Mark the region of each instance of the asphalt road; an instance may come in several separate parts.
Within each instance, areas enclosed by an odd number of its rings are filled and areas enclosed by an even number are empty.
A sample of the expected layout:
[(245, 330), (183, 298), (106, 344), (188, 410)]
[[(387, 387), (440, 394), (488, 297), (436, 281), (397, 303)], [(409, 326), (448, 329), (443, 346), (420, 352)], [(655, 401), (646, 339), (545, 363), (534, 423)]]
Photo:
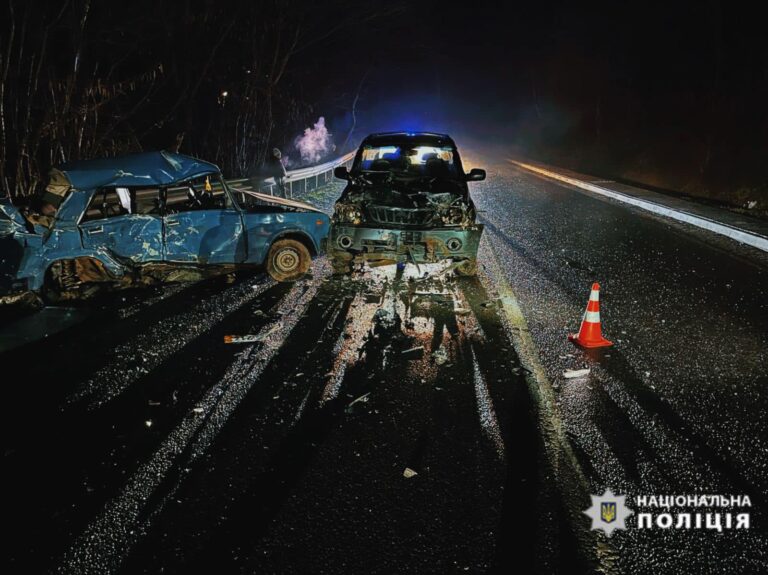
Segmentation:
[[(473, 189), (486, 229), (478, 279), (455, 279), (435, 268), (376, 269), (346, 280), (331, 278), (326, 261), (317, 260), (312, 279), (280, 286), (258, 274), (107, 296), (47, 321), (33, 318), (12, 327), (34, 339), (41, 329), (50, 336), (3, 353), (6, 522), (12, 529), (4, 547), (5, 572), (118, 573), (486, 573), (490, 572), (737, 573), (765, 571), (768, 440), (764, 412), (767, 406), (768, 266), (762, 256), (724, 240), (517, 171), (499, 154), (487, 153), (488, 180)], [(751, 496), (751, 530), (626, 530), (607, 538), (589, 530), (588, 497), (607, 488), (629, 496), (702, 493)], [(593, 280), (601, 283), (603, 327), (616, 346), (608, 352), (585, 354), (566, 341), (567, 332), (576, 330)], [(223, 336), (261, 334), (260, 343), (226, 344)], [(563, 370), (589, 366), (588, 379), (564, 380)], [(335, 187), (311, 198), (328, 208), (339, 191)], [(526, 327), (508, 313), (510, 298), (520, 308)], [(69, 326), (55, 333), (50, 325), (63, 322)]]
[[(750, 532), (698, 530), (631, 530), (616, 533), (610, 541), (618, 572), (711, 573), (764, 572), (768, 567), (766, 533), (768, 502), (768, 430), (765, 414), (768, 404), (768, 269), (765, 254), (723, 238), (524, 173), (500, 159), (493, 165), (489, 179), (474, 196), (486, 223), (486, 238), (501, 263), (501, 273), (514, 291), (545, 372), (556, 392), (557, 412), (568, 442), (589, 482), (590, 493), (602, 494), (606, 487), (629, 496), (708, 493), (750, 496), (752, 524)], [(605, 335), (617, 345), (608, 351), (585, 353), (573, 349), (566, 334), (576, 331), (593, 281), (601, 284), (601, 316)], [(588, 381), (564, 379), (563, 371), (584, 366), (592, 369)]]

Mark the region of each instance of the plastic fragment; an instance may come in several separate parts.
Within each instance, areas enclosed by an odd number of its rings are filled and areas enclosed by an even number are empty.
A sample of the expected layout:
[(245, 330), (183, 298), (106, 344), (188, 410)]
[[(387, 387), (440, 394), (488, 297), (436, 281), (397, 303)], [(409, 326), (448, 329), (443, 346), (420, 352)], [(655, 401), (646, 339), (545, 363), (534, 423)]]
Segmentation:
[(564, 377), (568, 379), (579, 378), (584, 377), (592, 371), (588, 368), (585, 369), (571, 370), (565, 370), (563, 373)]
[(448, 355), (444, 347), (441, 346), (431, 354), (436, 365), (440, 366), (448, 362)]
[(405, 359), (415, 359), (423, 356), (424, 350), (424, 346), (420, 345), (412, 348), (407, 349), (402, 351), (401, 354), (407, 358)]

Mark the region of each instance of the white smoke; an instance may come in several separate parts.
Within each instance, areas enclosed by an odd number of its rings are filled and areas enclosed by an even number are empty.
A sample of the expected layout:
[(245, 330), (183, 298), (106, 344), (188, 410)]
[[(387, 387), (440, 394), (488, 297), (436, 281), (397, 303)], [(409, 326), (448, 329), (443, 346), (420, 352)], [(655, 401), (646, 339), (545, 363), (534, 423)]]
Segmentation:
[(299, 152), (304, 163), (317, 163), (326, 155), (333, 151), (332, 135), (327, 130), (324, 117), (319, 117), (313, 128), (306, 128), (303, 135), (296, 138), (294, 142), (295, 147)]

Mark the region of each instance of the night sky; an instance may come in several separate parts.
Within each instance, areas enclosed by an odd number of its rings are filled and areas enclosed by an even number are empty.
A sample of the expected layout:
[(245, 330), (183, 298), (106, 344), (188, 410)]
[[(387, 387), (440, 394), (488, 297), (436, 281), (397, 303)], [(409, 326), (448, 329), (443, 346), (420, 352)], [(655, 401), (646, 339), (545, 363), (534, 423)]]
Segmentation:
[[(627, 174), (664, 187), (705, 191), (728, 188), (741, 178), (768, 194), (768, 112), (768, 51), (759, 17), (744, 5), (723, 2), (631, 3), (486, 2), (481, 0), (458, 9), (441, 2), (424, 2), (409, 10), (369, 42), (376, 47), (361, 106), (368, 130), (389, 129), (398, 126), (439, 130), (514, 147), (520, 153), (613, 175)], [(348, 64), (337, 67), (340, 82), (349, 82), (351, 73), (364, 69), (366, 57), (343, 40), (329, 49)]]
[[(403, 129), (439, 131), (503, 147), (524, 156), (701, 195), (728, 194), (741, 187), (768, 196), (768, 51), (762, 21), (749, 5), (723, 1), (648, 3), (491, 2), (480, 0), (457, 5), (440, 1), (388, 2), (333, 0), (324, 3), (272, 0), (253, 2), (180, 1), (171, 3), (142, 0), (132, 2), (12, 0), (4, 7), (0, 43), (10, 62), (5, 98), (7, 145), (2, 162), (12, 181), (24, 140), (23, 131), (39, 139), (37, 162), (21, 178), (21, 190), (58, 158), (90, 157), (168, 146), (180, 132), (185, 134), (183, 150), (216, 161), (229, 174), (250, 173), (273, 145), (290, 148), (295, 137), (323, 115), (338, 147), (351, 147), (370, 131)], [(47, 29), (48, 39), (36, 91), (32, 90), (32, 125), (24, 120), (29, 70), (34, 68)], [(72, 127), (85, 123), (86, 146)], [(8, 51), (10, 21), (16, 23), (14, 41)], [(89, 117), (77, 117), (78, 106), (89, 106)], [(351, 137), (353, 101), (356, 125)]]

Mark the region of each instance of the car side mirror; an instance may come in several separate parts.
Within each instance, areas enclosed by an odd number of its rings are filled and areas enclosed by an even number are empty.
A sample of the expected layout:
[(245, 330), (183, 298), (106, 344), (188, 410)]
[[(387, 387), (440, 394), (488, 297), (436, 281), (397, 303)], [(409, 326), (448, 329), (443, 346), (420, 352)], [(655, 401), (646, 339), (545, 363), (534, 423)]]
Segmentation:
[(349, 180), (349, 172), (347, 166), (336, 166), (333, 173), (335, 178), (346, 180)]
[(485, 180), (486, 176), (486, 172), (484, 169), (474, 168), (469, 172), (465, 176), (466, 181), (481, 181)]

